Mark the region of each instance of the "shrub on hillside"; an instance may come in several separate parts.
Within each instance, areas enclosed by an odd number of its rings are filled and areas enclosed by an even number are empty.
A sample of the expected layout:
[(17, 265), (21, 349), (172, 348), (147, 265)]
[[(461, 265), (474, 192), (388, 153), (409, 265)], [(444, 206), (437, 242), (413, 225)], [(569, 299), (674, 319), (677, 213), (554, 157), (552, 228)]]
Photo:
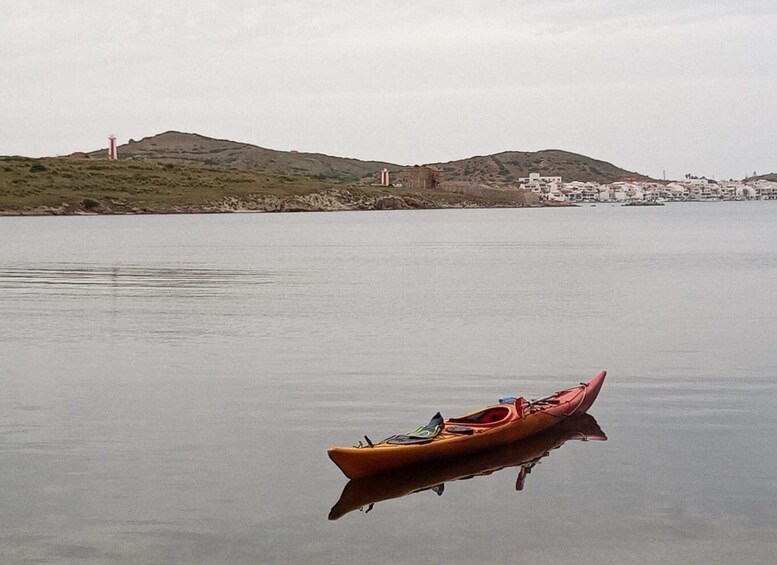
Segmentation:
[(82, 203), (83, 207), (87, 210), (92, 210), (96, 209), (100, 207), (100, 202), (94, 199), (88, 197), (83, 199)]

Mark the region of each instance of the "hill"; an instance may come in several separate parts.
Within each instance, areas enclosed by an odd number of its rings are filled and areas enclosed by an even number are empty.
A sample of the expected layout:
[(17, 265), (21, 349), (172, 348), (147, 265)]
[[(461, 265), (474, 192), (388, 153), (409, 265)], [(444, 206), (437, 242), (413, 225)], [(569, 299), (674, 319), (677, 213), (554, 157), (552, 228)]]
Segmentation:
[[(170, 131), (118, 146), (120, 159), (143, 159), (197, 163), (299, 177), (307, 177), (344, 183), (369, 184), (376, 181), (380, 170), (386, 168), (393, 173), (403, 169), (402, 165), (378, 161), (371, 161), (329, 156), (323, 154), (273, 150), (246, 143), (211, 138), (198, 134)], [(562, 150), (546, 150), (535, 152), (513, 151), (434, 164), (445, 171), (445, 181), (456, 181), (489, 186), (514, 185), (519, 177), (526, 177), (531, 172), (538, 172), (544, 175), (560, 175), (566, 180), (610, 182), (624, 180), (647, 179), (648, 177), (619, 168), (609, 163)], [(105, 149), (87, 154), (92, 157), (105, 157)]]
[[(342, 182), (372, 182), (378, 178), (379, 171), (387, 167), (392, 173), (400, 169), (399, 165), (389, 163), (328, 156), (323, 154), (273, 150), (246, 143), (211, 138), (198, 134), (169, 131), (136, 141), (132, 140), (118, 148), (120, 159), (177, 160), (214, 166), (222, 166), (253, 171)], [(106, 151), (100, 150), (87, 154), (92, 157), (103, 157)]]
[(777, 182), (777, 173), (770, 173), (766, 174), (755, 176), (744, 179), (744, 182), (752, 182), (760, 180), (770, 181), (773, 182)]
[(478, 156), (460, 160), (433, 164), (444, 170), (445, 181), (462, 181), (496, 185), (516, 183), (520, 177), (526, 177), (533, 172), (546, 176), (561, 176), (564, 181), (595, 181), (603, 183), (632, 180), (649, 180), (649, 177), (621, 169), (607, 162), (561, 150), (543, 150), (535, 152), (510, 151), (486, 156)]

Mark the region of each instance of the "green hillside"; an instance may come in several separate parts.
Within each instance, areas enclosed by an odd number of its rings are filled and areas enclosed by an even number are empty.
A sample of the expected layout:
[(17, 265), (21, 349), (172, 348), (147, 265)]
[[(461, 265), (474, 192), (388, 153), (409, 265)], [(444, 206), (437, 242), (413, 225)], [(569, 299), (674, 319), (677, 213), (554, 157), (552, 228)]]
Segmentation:
[[(44, 206), (84, 209), (124, 211), (168, 208), (177, 205), (190, 205), (197, 206), (220, 200), (227, 196), (244, 197), (255, 194), (283, 196), (316, 192), (334, 187), (334, 183), (310, 179), (302, 179), (220, 167), (211, 167), (195, 163), (166, 163), (150, 161), (110, 161), (106, 159), (80, 158), (53, 158), (33, 159), (18, 157), (0, 158), (0, 208), (10, 210)], [(84, 206), (84, 201), (97, 203)]]
[(752, 177), (745, 179), (745, 182), (752, 182), (760, 180), (770, 181), (773, 182), (777, 182), (777, 173), (767, 173), (769, 174), (764, 174)]
[(539, 173), (545, 176), (561, 176), (564, 181), (595, 181), (603, 183), (619, 181), (648, 179), (648, 177), (616, 167), (610, 163), (570, 152), (558, 150), (544, 150), (535, 152), (510, 151), (486, 156), (478, 156), (460, 160), (434, 164), (445, 172), (445, 180), (475, 182), (495, 185), (516, 183), (520, 177), (527, 177), (531, 173)]
[[(369, 184), (378, 180), (379, 171), (385, 168), (394, 173), (402, 169), (402, 165), (378, 161), (365, 161), (313, 153), (273, 150), (245, 143), (211, 138), (197, 134), (170, 131), (119, 146), (119, 159), (141, 160), (145, 159), (189, 162), (298, 177), (306, 177), (346, 183)], [(445, 180), (490, 185), (514, 184), (518, 178), (527, 176), (531, 171), (547, 175), (560, 175), (566, 180), (610, 182), (624, 180), (647, 179), (642, 175), (624, 170), (609, 163), (573, 153), (557, 150), (545, 150), (536, 152), (511, 151), (487, 156), (478, 156), (460, 160), (433, 164), (445, 170)], [(105, 157), (105, 149), (88, 154), (93, 157)]]
[[(328, 156), (321, 154), (273, 150), (245, 143), (211, 138), (197, 134), (170, 131), (118, 146), (119, 159), (133, 159), (176, 160), (213, 166), (220, 166), (299, 177), (309, 177), (340, 182), (355, 182), (362, 181), (367, 184), (378, 179), (379, 171), (386, 167), (393, 172), (401, 168), (396, 164)], [(106, 153), (103, 149), (88, 154), (93, 157), (103, 157)]]

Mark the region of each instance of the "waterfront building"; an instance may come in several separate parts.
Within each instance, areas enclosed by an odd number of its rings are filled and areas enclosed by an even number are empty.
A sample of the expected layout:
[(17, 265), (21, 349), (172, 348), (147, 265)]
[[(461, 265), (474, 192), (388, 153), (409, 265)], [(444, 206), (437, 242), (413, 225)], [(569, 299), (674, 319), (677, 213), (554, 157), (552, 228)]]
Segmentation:
[(520, 189), (531, 191), (539, 196), (540, 201), (563, 202), (567, 201), (568, 197), (564, 190), (564, 187), (561, 176), (542, 176), (538, 173), (530, 173), (528, 177), (523, 177), (518, 179)]
[(422, 166), (416, 165), (414, 166), (405, 168), (400, 171), (399, 175), (403, 186), (412, 189), (433, 189), (438, 187), (444, 180), (444, 173), (442, 169), (432, 166)]
[(752, 183), (752, 187), (754, 188), (757, 200), (777, 200), (777, 182), (774, 182), (760, 179)]

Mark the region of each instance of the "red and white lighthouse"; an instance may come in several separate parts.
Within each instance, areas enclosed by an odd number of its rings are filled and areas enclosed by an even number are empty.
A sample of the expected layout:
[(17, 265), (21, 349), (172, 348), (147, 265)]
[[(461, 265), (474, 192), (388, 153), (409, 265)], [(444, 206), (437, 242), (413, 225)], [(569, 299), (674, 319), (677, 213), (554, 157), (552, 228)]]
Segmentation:
[(115, 135), (110, 135), (109, 137), (108, 160), (116, 160), (118, 157), (117, 143)]
[(385, 168), (381, 171), (380, 178), (380, 186), (388, 187), (390, 184), (389, 171)]

